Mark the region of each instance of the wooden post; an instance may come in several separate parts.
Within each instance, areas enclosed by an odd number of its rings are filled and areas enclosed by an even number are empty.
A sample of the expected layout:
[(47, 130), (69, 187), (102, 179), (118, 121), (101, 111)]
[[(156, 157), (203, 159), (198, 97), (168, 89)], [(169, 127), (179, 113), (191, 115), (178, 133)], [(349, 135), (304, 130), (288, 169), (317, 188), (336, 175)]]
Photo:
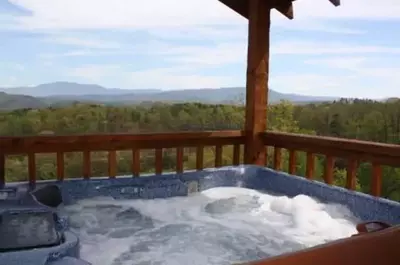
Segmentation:
[(254, 164), (264, 166), (266, 156), (264, 145), (259, 133), (265, 132), (267, 128), (267, 120), (268, 83), (269, 67), (269, 60), (270, 18), (271, 6), (269, 1), (261, 0), (249, 0), (249, 20), (247, 72), (246, 91), (246, 114), (245, 127), (246, 139), (244, 155), (244, 160), (245, 164)]

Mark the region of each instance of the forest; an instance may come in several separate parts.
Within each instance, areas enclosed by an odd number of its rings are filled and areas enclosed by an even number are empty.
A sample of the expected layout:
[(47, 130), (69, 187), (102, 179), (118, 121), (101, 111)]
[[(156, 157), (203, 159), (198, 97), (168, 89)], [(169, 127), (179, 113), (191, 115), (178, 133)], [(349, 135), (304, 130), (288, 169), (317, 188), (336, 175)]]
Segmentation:
[[(243, 128), (244, 120), (244, 107), (237, 105), (215, 105), (196, 103), (171, 104), (155, 103), (151, 105), (123, 106), (109, 106), (98, 104), (76, 103), (62, 108), (24, 109), (0, 112), (0, 136), (22, 136), (48, 134), (55, 135), (123, 133), (150, 133), (213, 130), (238, 130)], [(295, 105), (287, 101), (270, 105), (268, 111), (268, 129), (274, 131), (330, 136), (381, 142), (400, 144), (400, 100), (377, 101), (354, 99), (342, 99), (332, 102)], [(383, 174), (382, 196), (400, 202), (400, 168), (384, 167)], [(6, 181), (18, 181), (25, 180), (27, 175), (27, 158), (23, 156), (8, 156), (6, 163)], [(56, 179), (56, 167), (55, 154), (39, 154), (37, 158), (37, 176), (41, 179)], [(82, 177), (82, 153), (67, 153), (65, 160), (66, 177)], [(107, 172), (106, 152), (94, 152), (92, 156), (92, 172), (94, 176), (105, 176)], [(369, 191), (371, 167), (366, 164), (360, 164), (357, 176), (357, 190), (365, 192)], [(118, 174), (127, 175), (131, 174), (131, 152), (119, 151), (118, 156)], [(141, 173), (154, 173), (154, 151), (141, 151)], [(164, 171), (175, 171), (175, 150), (165, 149), (163, 156)], [(184, 154), (184, 169), (195, 169), (195, 151), (187, 147)], [(346, 168), (337, 164), (335, 170), (335, 184), (341, 186), (345, 184)], [(204, 167), (214, 167), (214, 151), (211, 147), (205, 149), (204, 160)], [(223, 149), (223, 165), (232, 164), (232, 148), (228, 146)], [(317, 159), (314, 179), (321, 180), (323, 172), (323, 159)], [(303, 176), (305, 171), (305, 154), (299, 154), (297, 173)], [(288, 155), (284, 153), (284, 164), (287, 169)]]

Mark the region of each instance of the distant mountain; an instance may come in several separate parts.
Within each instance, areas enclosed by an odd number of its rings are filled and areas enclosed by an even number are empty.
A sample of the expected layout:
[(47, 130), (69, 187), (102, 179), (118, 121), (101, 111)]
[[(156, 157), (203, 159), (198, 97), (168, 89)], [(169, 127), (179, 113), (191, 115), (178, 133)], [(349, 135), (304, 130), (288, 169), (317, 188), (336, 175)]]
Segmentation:
[(385, 99), (386, 102), (390, 103), (400, 101), (400, 98), (396, 97), (393, 97)]
[(47, 104), (41, 100), (41, 99), (30, 96), (22, 95), (12, 95), (2, 92), (0, 92), (0, 110), (20, 109), (23, 108), (42, 108), (47, 106)]
[[(11, 94), (22, 95), (27, 95), (37, 97), (41, 97), (46, 102), (51, 103), (61, 101), (77, 101), (106, 103), (117, 104), (133, 104), (143, 102), (191, 102), (214, 103), (239, 103), (244, 101), (245, 97), (245, 87), (237, 87), (213, 89), (198, 89), (176, 90), (164, 91), (156, 89), (138, 90), (130, 90), (114, 88), (110, 89), (97, 85), (80, 84), (67, 82), (57, 82), (55, 83), (44, 84), (33, 87), (20, 87), (4, 89), (0, 90)], [(319, 97), (291, 94), (283, 94), (270, 89), (269, 94), (269, 102), (273, 103), (282, 100), (288, 100), (297, 103), (302, 103), (326, 101), (331, 101), (337, 99), (333, 97)]]
[[(53, 82), (55, 83), (42, 84), (37, 86), (31, 87), (22, 87), (4, 88), (0, 88), (0, 92), (1, 91), (11, 94), (20, 95), (28, 95), (36, 97), (64, 96), (72, 96), (74, 97), (88, 95), (121, 95), (129, 93), (132, 93), (132, 90), (127, 90), (115, 88), (107, 88), (94, 84), (81, 84), (70, 82)], [(162, 90), (150, 89), (144, 90), (133, 90), (135, 93), (140, 94), (144, 93), (145, 94), (159, 92)]]

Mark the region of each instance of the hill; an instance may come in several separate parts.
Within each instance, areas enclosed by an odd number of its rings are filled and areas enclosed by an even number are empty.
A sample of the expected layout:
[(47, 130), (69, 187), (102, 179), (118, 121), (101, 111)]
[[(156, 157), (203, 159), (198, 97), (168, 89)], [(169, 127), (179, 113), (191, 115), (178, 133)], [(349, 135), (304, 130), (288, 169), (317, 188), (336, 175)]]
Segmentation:
[[(93, 84), (81, 84), (70, 82), (55, 82), (53, 83), (41, 84), (37, 86), (31, 87), (20, 87), (4, 88), (0, 88), (0, 92), (1, 91), (11, 94), (20, 95), (28, 95), (36, 97), (68, 96), (98, 95), (119, 95), (126, 94), (132, 92), (132, 90), (127, 90), (115, 88), (106, 88), (99, 85)], [(135, 90), (135, 93), (148, 93), (157, 92), (161, 90), (149, 89), (147, 90)]]
[[(33, 87), (20, 87), (4, 89), (0, 90), (14, 95), (27, 95), (33, 97), (39, 97), (40, 102), (45, 102), (48, 106), (55, 103), (76, 101), (97, 103), (120, 104), (138, 104), (142, 102), (167, 102), (171, 103), (182, 102), (219, 103), (231, 104), (243, 102), (245, 98), (245, 87), (236, 87), (213, 89), (208, 88), (200, 89), (174, 90), (165, 91), (156, 89), (140, 90), (132, 90), (113, 88), (109, 89), (98, 85), (81, 84), (66, 82), (57, 82), (55, 83), (44, 84)], [(319, 97), (291, 94), (280, 93), (270, 89), (269, 96), (269, 102), (274, 103), (282, 100), (286, 100), (297, 103), (304, 103), (326, 101), (331, 101), (337, 99), (333, 97)], [(24, 104), (17, 104), (19, 107)]]
[(47, 106), (47, 104), (43, 101), (41, 99), (30, 96), (22, 95), (13, 95), (2, 92), (0, 92), (0, 110), (18, 109), (23, 108), (42, 108)]
[[(245, 88), (241, 87), (235, 87), (235, 88), (201, 89), (179, 90), (139, 93), (135, 91), (122, 94), (102, 94), (70, 95), (58, 95), (45, 97), (54, 100), (65, 100), (88, 101), (107, 103), (130, 104), (135, 103), (139, 103), (144, 101), (163, 102), (175, 103), (182, 102), (220, 103), (230, 104), (243, 102), (245, 98)], [(309, 103), (309, 102), (332, 101), (337, 98), (308, 96), (293, 94), (285, 94), (270, 90), (269, 95), (269, 100), (272, 104), (281, 100), (287, 100), (298, 103), (305, 102)]]

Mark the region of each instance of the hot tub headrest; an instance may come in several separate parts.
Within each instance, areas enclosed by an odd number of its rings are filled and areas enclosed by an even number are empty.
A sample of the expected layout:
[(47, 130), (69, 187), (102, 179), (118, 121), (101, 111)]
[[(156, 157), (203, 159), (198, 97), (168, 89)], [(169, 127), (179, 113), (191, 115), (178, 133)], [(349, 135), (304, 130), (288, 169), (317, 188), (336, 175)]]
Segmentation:
[(56, 185), (47, 185), (45, 186), (35, 190), (31, 193), (34, 198), (40, 203), (46, 206), (54, 208), (58, 207), (62, 202), (62, 196), (60, 188)]

